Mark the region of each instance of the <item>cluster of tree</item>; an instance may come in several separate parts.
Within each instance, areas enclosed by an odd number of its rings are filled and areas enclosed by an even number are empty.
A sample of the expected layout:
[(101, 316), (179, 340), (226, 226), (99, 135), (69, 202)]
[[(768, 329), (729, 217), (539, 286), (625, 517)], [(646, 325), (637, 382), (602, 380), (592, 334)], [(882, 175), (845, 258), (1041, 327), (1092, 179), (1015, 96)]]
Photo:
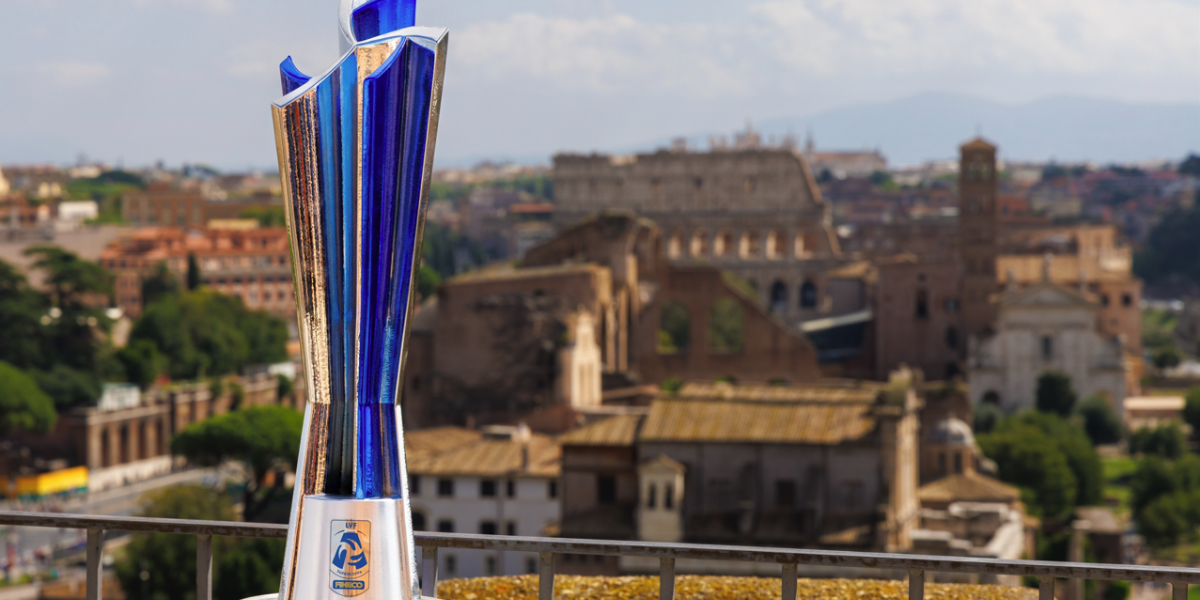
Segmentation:
[(1175, 459), (1183, 456), (1186, 451), (1186, 436), (1181, 426), (1175, 422), (1169, 422), (1152, 428), (1144, 427), (1132, 432), (1129, 437), (1128, 444), (1128, 452), (1132, 455), (1152, 455), (1167, 459)]
[(144, 179), (134, 173), (120, 170), (104, 172), (95, 178), (80, 178), (68, 182), (66, 190), (69, 197), (76, 199), (97, 201), (99, 211), (96, 223), (124, 223), (122, 212), (122, 199), (126, 191), (145, 188)]
[(33, 259), (32, 267), (41, 271), (46, 291), (35, 290), (20, 269), (0, 260), (0, 344), (0, 360), (27, 374), (49, 396), (59, 411), (92, 403), (98, 397), (102, 380), (123, 380), (125, 375), (123, 366), (103, 334), (111, 324), (103, 309), (112, 291), (113, 276), (102, 267), (55, 246), (35, 246), (24, 252)]
[(1000, 479), (1021, 488), (1023, 500), (1032, 513), (1046, 518), (1059, 519), (1068, 517), (1074, 507), (1097, 504), (1102, 498), (1103, 486), (1102, 464), (1091, 441), (1080, 426), (1056, 414), (1038, 411), (1004, 417), (990, 433), (979, 435), (977, 439), (983, 454), (996, 462)]
[[(427, 223), (425, 227), (422, 252), (422, 268), (419, 277), (425, 278), (435, 274), (442, 280), (489, 261), (489, 257), (483, 247), (461, 234), (435, 223)], [(423, 280), (419, 278), (418, 285)]]
[(192, 292), (162, 292), (146, 307), (131, 331), (129, 345), (123, 355), (130, 365), (127, 370), (136, 373), (142, 382), (157, 375), (156, 369), (164, 364), (171, 378), (183, 380), (210, 377), (236, 373), (248, 365), (280, 362), (286, 360), (287, 327), (284, 321), (266, 312), (248, 310), (239, 298), (201, 288)]
[(261, 227), (286, 227), (286, 214), (283, 206), (269, 206), (267, 207), (254, 207), (243, 210), (239, 215), (240, 218), (247, 219), (253, 219), (257, 221)]
[(1145, 246), (1134, 255), (1133, 271), (1149, 285), (1169, 280), (1181, 280), (1194, 284), (1200, 284), (1200, 261), (1193, 260), (1195, 256), (1200, 255), (1200, 237), (1193, 234), (1200, 226), (1200, 204), (1187, 208), (1176, 208), (1164, 215), (1147, 237)]
[[(135, 534), (114, 567), (126, 599), (131, 600), (196, 600), (196, 537), (156, 533), (152, 534)], [(214, 539), (214, 596), (220, 598), (240, 598), (277, 591), (285, 549), (284, 540), (250, 539), (219, 537)], [(221, 491), (201, 485), (191, 484), (151, 491), (142, 498), (140, 514), (145, 517), (232, 521), (235, 515), (230, 498)]]
[(190, 463), (201, 466), (218, 466), (227, 461), (236, 461), (243, 465), (246, 478), (243, 497), (243, 516), (252, 521), (273, 499), (278, 488), (272, 486), (264, 488), (263, 483), (270, 471), (282, 467), (294, 469), (299, 450), (303, 425), (303, 414), (285, 406), (261, 406), (235, 411), (194, 424), (180, 432), (171, 441), (171, 452), (187, 459)]
[(1186, 454), (1173, 461), (1150, 455), (1141, 461), (1130, 482), (1132, 511), (1140, 532), (1153, 547), (1165, 547), (1195, 539), (1197, 530), (1200, 526), (1200, 457), (1190, 454)]
[(490, 188), (504, 190), (525, 192), (543, 201), (553, 201), (554, 197), (553, 180), (552, 176), (547, 175), (524, 175), (509, 179), (501, 179), (469, 184), (462, 184), (439, 182), (433, 182), (430, 191), (430, 200), (445, 200), (456, 201), (466, 198), (475, 188)]

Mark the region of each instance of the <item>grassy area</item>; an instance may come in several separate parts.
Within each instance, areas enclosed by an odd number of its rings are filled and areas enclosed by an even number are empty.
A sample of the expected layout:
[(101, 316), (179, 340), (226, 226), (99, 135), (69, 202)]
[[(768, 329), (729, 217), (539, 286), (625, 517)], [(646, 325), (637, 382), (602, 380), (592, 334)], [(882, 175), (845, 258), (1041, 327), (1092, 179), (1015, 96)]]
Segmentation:
[(1130, 509), (1130, 498), (1129, 479), (1137, 469), (1138, 465), (1137, 461), (1128, 457), (1121, 457), (1117, 458), (1108, 458), (1102, 460), (1105, 487), (1104, 491), (1105, 499), (1116, 503), (1118, 511), (1127, 514)]

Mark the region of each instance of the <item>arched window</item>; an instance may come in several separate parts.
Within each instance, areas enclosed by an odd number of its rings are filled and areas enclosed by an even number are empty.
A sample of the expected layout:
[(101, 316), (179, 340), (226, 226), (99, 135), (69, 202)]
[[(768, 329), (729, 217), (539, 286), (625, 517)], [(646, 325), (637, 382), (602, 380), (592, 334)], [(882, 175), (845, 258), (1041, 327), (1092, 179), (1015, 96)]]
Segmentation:
[(915, 314), (915, 318), (920, 319), (927, 319), (929, 316), (928, 292), (924, 290), (918, 290), (916, 295)]
[(744, 348), (744, 314), (741, 306), (736, 300), (729, 298), (721, 298), (714, 302), (710, 310), (709, 334), (710, 350), (715, 353), (724, 354), (741, 353)]
[(682, 256), (683, 248), (682, 235), (678, 233), (674, 233), (668, 240), (668, 257), (672, 259), (677, 259)]
[(716, 236), (713, 243), (713, 256), (718, 257), (723, 257), (734, 251), (734, 242), (732, 233), (728, 231), (721, 231)]
[(754, 232), (747, 231), (742, 233), (739, 246), (739, 256), (743, 259), (754, 259), (760, 257), (760, 246), (758, 234)]
[(772, 285), (770, 291), (770, 309), (772, 313), (779, 313), (786, 310), (788, 299), (788, 292), (786, 284), (777, 279)]
[(783, 258), (784, 250), (784, 244), (785, 236), (782, 232), (776, 231), (772, 231), (767, 234), (765, 242), (765, 258), (772, 260), (778, 260)]
[(812, 281), (805, 281), (800, 288), (800, 307), (803, 309), (809, 309), (816, 308), (818, 303), (817, 287)]
[(695, 258), (704, 257), (708, 251), (708, 243), (705, 231), (697, 231), (693, 233), (690, 242), (690, 255)]
[(957, 330), (953, 325), (946, 328), (945, 337), (945, 343), (948, 348), (954, 350), (958, 348), (958, 334)]
[(690, 345), (690, 318), (687, 308), (680, 302), (670, 302), (664, 305), (660, 313), (660, 327), (658, 335), (658, 353), (663, 354), (674, 354), (686, 352)]

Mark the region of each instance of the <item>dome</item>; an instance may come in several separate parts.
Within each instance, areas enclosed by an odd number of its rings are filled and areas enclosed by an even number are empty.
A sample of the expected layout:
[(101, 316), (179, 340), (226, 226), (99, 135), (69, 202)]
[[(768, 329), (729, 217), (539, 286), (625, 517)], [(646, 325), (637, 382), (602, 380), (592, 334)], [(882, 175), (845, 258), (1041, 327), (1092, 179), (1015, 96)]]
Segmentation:
[(971, 426), (958, 418), (949, 418), (936, 423), (927, 437), (927, 441), (933, 444), (951, 445), (974, 446), (974, 438)]

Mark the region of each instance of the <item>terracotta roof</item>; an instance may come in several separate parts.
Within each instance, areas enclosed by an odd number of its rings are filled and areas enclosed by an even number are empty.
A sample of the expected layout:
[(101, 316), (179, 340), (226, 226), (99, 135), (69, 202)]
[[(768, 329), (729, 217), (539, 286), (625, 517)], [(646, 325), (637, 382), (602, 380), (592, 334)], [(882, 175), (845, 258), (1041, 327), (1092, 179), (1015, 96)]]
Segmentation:
[(618, 415), (580, 427), (559, 437), (558, 442), (562, 445), (601, 446), (632, 446), (636, 440), (638, 427), (644, 415)]
[(884, 389), (882, 384), (867, 382), (842, 383), (833, 381), (814, 385), (794, 386), (777, 386), (758, 384), (699, 383), (693, 382), (686, 383), (675, 393), (668, 398), (695, 400), (729, 400), (743, 402), (829, 403), (873, 403)]
[(767, 403), (661, 399), (653, 402), (640, 434), (642, 442), (684, 442), (822, 444), (834, 444), (863, 437), (873, 429), (875, 423), (869, 414), (869, 407), (861, 403)]
[(429, 429), (415, 430), (406, 432), (404, 438), (406, 453), (421, 452), (441, 452), (473, 442), (483, 438), (480, 433), (472, 430), (456, 427), (438, 427)]
[[(561, 449), (557, 442), (548, 436), (533, 434), (526, 439), (499, 439), (485, 438), (476, 432), (454, 428), (439, 428), (406, 434), (407, 467), (409, 472), (422, 475), (471, 476), (496, 477), (515, 475), (542, 477), (557, 477), (561, 470)], [(451, 439), (442, 442), (439, 438), (456, 438), (461, 442), (471, 436), (475, 436), (474, 440), (454, 446)], [(449, 447), (443, 450), (417, 451), (415, 447), (433, 448), (442, 445)]]
[(963, 502), (1013, 502), (1019, 500), (1021, 494), (1017, 488), (988, 477), (975, 473), (952, 474), (920, 487), (918, 494), (921, 502), (940, 503)]

